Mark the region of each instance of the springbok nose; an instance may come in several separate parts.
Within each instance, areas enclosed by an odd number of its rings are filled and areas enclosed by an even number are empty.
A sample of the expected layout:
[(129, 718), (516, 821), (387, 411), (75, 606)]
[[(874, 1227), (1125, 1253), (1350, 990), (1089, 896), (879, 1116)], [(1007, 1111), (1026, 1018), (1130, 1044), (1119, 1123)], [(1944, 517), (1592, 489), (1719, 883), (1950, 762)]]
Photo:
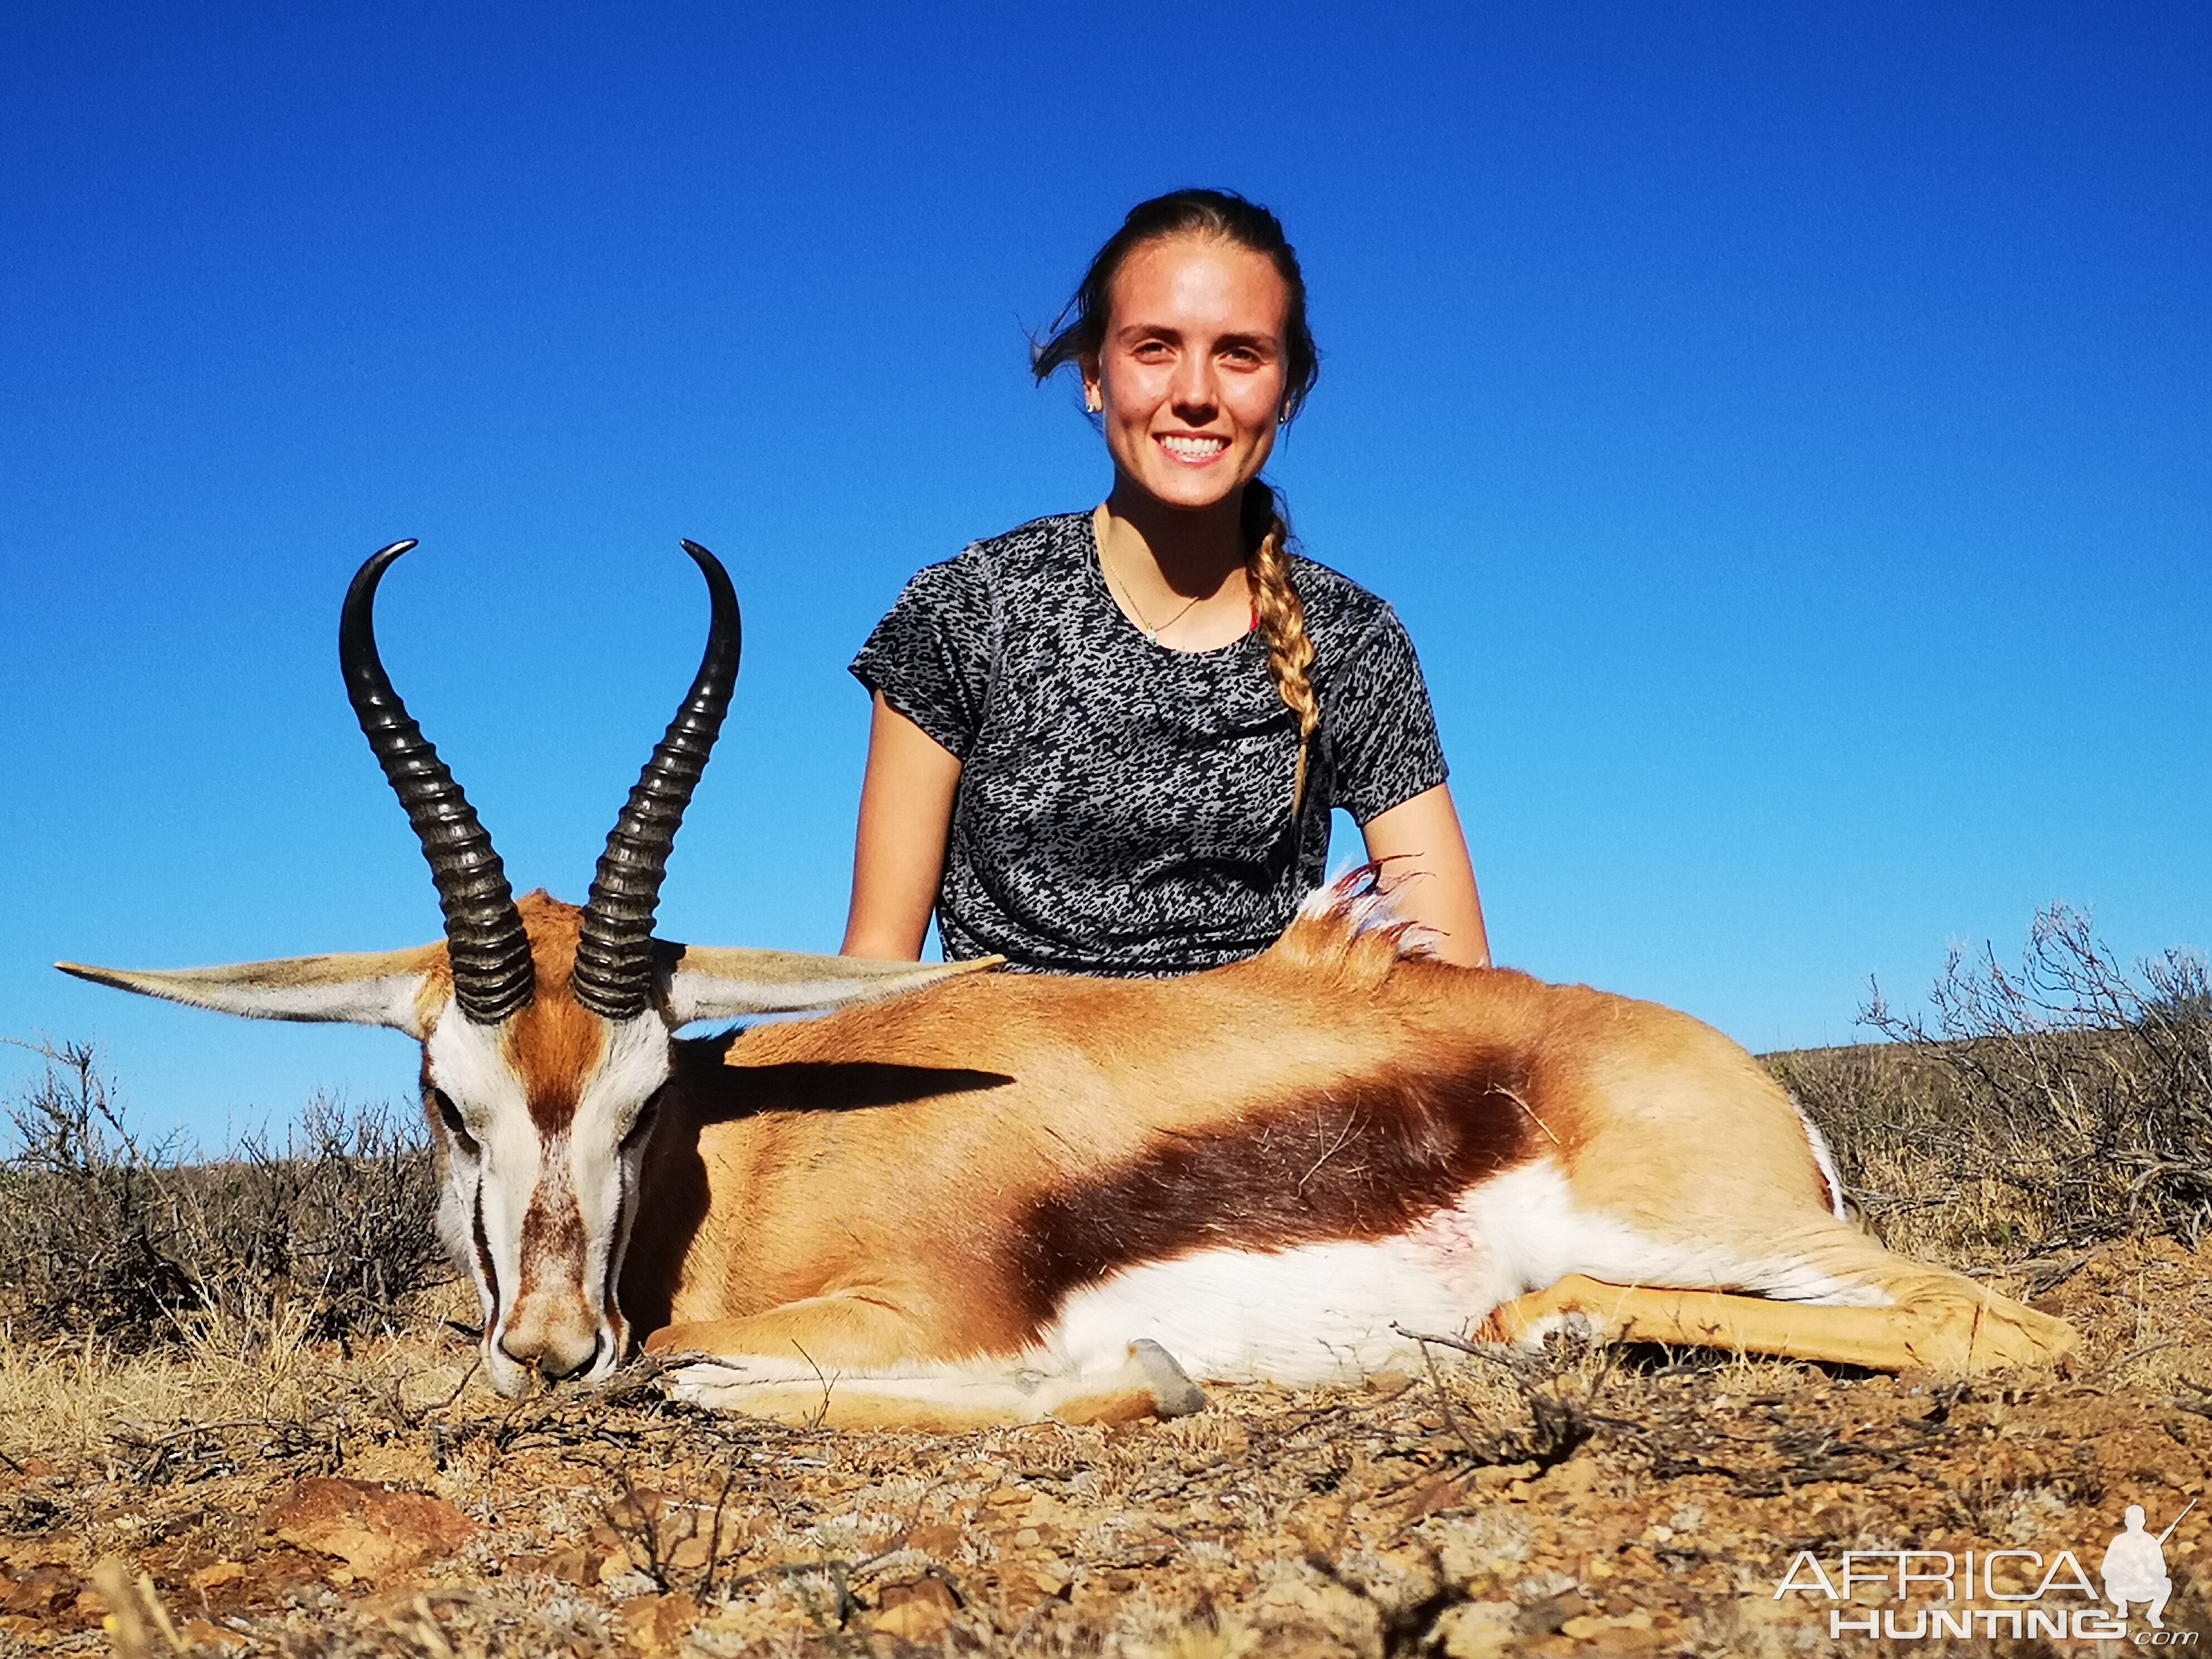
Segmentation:
[(507, 1358), (526, 1369), (533, 1366), (548, 1385), (568, 1382), (590, 1370), (599, 1358), (604, 1340), (595, 1333), (587, 1342), (550, 1340), (539, 1345), (524, 1345), (524, 1352), (519, 1352), (503, 1339), (499, 1346)]

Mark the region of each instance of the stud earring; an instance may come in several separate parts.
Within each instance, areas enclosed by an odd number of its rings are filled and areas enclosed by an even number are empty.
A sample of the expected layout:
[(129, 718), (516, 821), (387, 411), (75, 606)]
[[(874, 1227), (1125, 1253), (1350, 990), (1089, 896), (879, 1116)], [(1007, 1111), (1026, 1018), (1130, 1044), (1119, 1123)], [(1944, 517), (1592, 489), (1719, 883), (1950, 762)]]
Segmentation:
[(1088, 413), (1096, 414), (1103, 413), (1103, 398), (1094, 391), (1086, 389), (1085, 397), (1085, 407)]

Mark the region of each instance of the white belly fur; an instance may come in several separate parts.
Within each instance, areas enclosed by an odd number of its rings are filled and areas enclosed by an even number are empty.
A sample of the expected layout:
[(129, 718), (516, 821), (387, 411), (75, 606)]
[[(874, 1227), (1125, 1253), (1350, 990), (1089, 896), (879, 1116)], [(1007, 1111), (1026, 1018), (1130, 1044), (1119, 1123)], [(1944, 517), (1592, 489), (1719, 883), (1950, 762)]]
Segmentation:
[(1651, 1239), (1605, 1216), (1576, 1207), (1563, 1170), (1547, 1158), (1482, 1181), (1413, 1232), (1375, 1241), (1326, 1243), (1273, 1252), (1216, 1249), (1133, 1267), (1068, 1297), (1045, 1339), (1048, 1368), (1104, 1372), (1122, 1363), (1129, 1341), (1148, 1337), (1162, 1344), (1193, 1376), (1225, 1382), (1267, 1380), (1296, 1386), (1351, 1381), (1377, 1370), (1419, 1364), (1419, 1348), (1392, 1328), (1462, 1336), (1501, 1303), (1577, 1273), (1613, 1284), (1754, 1291), (1794, 1301), (1881, 1304), (1887, 1297), (1785, 1258), (1752, 1259), (1717, 1247)]

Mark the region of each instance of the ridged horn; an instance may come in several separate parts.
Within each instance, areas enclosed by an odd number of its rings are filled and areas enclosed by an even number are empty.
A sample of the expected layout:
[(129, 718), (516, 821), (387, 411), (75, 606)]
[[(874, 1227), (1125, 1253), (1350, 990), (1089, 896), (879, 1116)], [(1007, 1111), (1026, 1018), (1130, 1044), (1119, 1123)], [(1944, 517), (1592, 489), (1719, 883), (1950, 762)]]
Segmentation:
[(571, 982), (579, 1002), (608, 1019), (623, 1020), (641, 1013), (648, 1000), (652, 968), (651, 941), (658, 900), (674, 840), (720, 732), (734, 684), (740, 657), (741, 628), (738, 604), (726, 569), (708, 550), (686, 539), (681, 546), (700, 568), (708, 586), (712, 611), (706, 649), (690, 690), (634, 787), (599, 862), (583, 917)]
[(478, 1024), (495, 1024), (531, 1001), (534, 987), (530, 944), (501, 862), (489, 836), (451, 773), (408, 714), (381, 664), (374, 635), (374, 601), (381, 576), (392, 563), (418, 544), (408, 538), (385, 547), (363, 563), (350, 583), (342, 612), (338, 647), (348, 694), (367, 739), (408, 815), (429, 864), (443, 913), (456, 1000), (467, 1018)]

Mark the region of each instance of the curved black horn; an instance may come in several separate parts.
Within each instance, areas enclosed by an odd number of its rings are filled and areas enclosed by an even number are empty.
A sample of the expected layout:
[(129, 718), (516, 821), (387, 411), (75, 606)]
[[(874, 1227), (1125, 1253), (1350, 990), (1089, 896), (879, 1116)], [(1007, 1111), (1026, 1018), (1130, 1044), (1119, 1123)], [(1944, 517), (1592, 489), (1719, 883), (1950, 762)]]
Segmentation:
[(702, 662), (689, 693), (633, 789), (597, 866), (581, 926), (572, 981), (576, 996), (586, 1007), (609, 1019), (629, 1019), (644, 1010), (649, 993), (651, 938), (658, 898), (675, 838), (720, 729), (738, 667), (742, 636), (738, 605), (727, 573), (710, 551), (687, 539), (681, 544), (706, 578), (711, 601), (710, 630)]
[(385, 569), (417, 544), (409, 538), (373, 554), (356, 574), (343, 603), (339, 635), (340, 658), (349, 696), (364, 733), (404, 808), (428, 860), (444, 915), (456, 1000), (466, 1018), (478, 1024), (495, 1024), (532, 999), (533, 971), (529, 941), (499, 858), (474, 810), (396, 693), (381, 663), (374, 636), (374, 595)]

